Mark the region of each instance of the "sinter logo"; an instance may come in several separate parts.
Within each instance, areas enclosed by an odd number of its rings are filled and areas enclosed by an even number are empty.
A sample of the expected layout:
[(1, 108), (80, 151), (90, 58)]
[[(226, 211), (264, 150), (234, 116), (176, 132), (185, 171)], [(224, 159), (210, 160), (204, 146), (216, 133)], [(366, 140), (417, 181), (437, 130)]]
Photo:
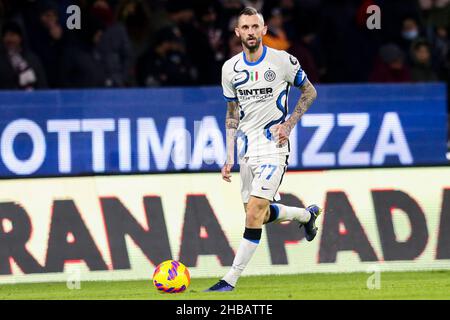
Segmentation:
[(273, 89), (271, 88), (258, 88), (256, 89), (238, 89), (237, 91), (239, 95), (239, 101), (243, 101), (252, 100), (261, 101), (273, 96)]

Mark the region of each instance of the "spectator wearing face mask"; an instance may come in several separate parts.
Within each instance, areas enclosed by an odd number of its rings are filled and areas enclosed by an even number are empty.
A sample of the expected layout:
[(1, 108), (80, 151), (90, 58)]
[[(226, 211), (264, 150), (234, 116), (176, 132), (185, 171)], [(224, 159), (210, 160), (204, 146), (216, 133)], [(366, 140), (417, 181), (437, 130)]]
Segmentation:
[(0, 50), (0, 88), (5, 89), (17, 89), (30, 90), (47, 87), (47, 81), (45, 72), (39, 59), (35, 54), (26, 48), (23, 39), (23, 33), (21, 28), (16, 22), (10, 22), (4, 25), (2, 32), (2, 44)]
[(401, 34), (403, 39), (408, 41), (412, 41), (418, 37), (419, 35), (419, 27), (416, 20), (412, 18), (407, 18), (403, 21), (403, 25)]
[(408, 17), (404, 19), (402, 23), (401, 36), (398, 42), (398, 43), (400, 47), (403, 51), (407, 58), (408, 62), (413, 62), (409, 60), (410, 56), (409, 54), (412, 43), (419, 38), (420, 34), (419, 26), (416, 19), (409, 17)]

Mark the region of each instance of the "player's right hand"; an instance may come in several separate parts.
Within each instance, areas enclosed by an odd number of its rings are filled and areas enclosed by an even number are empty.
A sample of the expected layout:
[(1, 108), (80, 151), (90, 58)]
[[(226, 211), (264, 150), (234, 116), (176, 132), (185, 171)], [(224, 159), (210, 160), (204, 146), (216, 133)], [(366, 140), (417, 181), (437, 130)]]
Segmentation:
[(284, 124), (280, 124), (273, 126), (270, 130), (272, 134), (273, 138), (276, 143), (276, 147), (279, 148), (284, 147), (288, 142), (289, 137), (290, 133), (290, 129)]
[(233, 166), (233, 164), (226, 164), (222, 167), (221, 172), (223, 180), (228, 181), (226, 182), (231, 182), (231, 175), (230, 173)]

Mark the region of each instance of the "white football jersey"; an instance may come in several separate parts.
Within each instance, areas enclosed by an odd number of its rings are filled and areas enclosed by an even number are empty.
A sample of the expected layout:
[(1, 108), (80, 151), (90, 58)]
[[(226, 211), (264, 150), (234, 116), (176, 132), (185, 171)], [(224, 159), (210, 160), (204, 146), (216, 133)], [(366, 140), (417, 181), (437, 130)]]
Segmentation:
[(224, 99), (228, 101), (239, 101), (240, 120), (237, 135), (238, 157), (250, 157), (274, 154), (289, 154), (289, 143), (282, 147), (277, 147), (269, 128), (285, 121), (288, 111), (288, 99), (289, 89), (291, 85), (298, 87), (302, 86), (307, 78), (297, 59), (286, 52), (264, 46), (262, 56), (255, 62), (248, 62), (244, 52), (239, 53), (225, 62), (222, 68), (222, 83)]

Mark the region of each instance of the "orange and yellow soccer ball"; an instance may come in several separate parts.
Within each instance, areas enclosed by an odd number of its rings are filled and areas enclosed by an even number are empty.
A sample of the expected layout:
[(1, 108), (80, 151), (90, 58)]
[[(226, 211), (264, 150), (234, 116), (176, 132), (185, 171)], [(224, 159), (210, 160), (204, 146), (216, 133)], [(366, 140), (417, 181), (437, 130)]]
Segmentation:
[(180, 262), (173, 260), (166, 260), (157, 266), (153, 274), (153, 283), (156, 289), (163, 293), (181, 293), (187, 289), (190, 283), (190, 275), (189, 271), (185, 265)]

